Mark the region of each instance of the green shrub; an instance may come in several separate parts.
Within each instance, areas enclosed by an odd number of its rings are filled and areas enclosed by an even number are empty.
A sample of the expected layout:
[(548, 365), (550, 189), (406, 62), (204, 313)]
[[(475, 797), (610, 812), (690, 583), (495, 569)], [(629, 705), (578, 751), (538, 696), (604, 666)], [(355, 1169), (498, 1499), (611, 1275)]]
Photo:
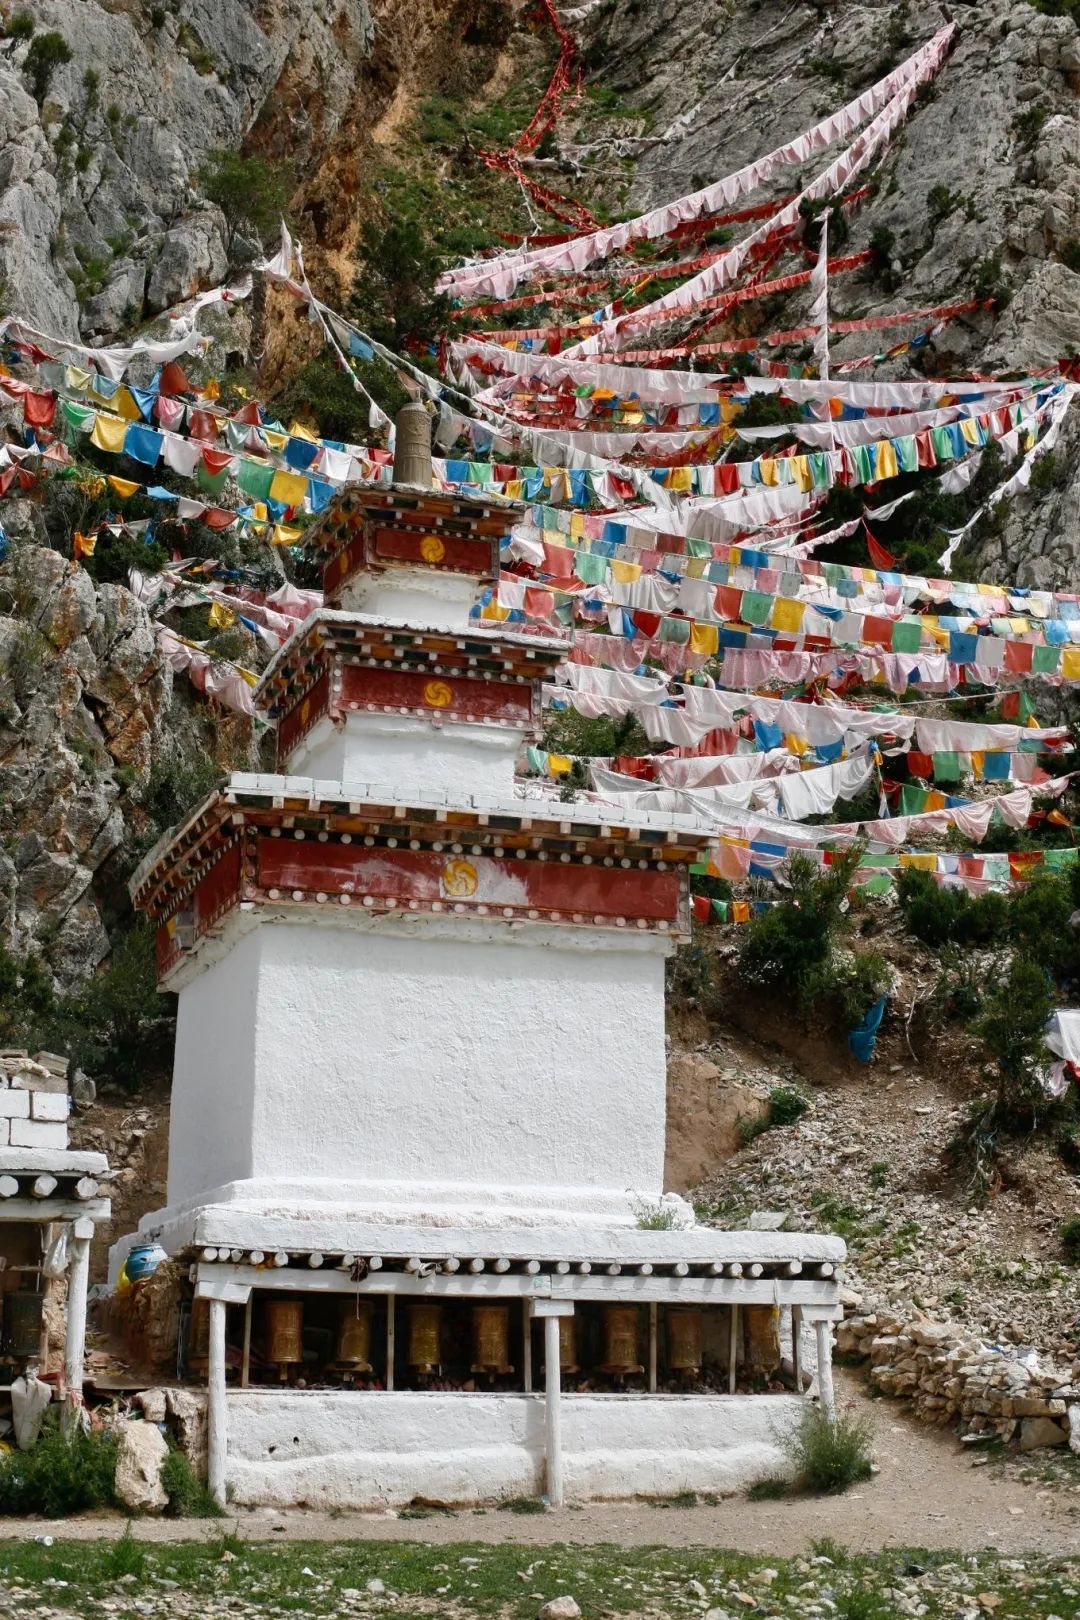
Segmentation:
[(172, 1517), (215, 1518), (223, 1517), (223, 1511), (205, 1483), (199, 1478), (186, 1454), (178, 1448), (171, 1447), (161, 1469), (161, 1483), (168, 1497), (167, 1515)]
[[(274, 409), (286, 427), (298, 417), (315, 424), (323, 437), (351, 443), (367, 442), (370, 436), (368, 399), (355, 388), (352, 377), (330, 358), (320, 355), (308, 362), (273, 400)], [(381, 359), (365, 360), (354, 357), (351, 362), (360, 381), (385, 412), (392, 418), (407, 401), (408, 396), (397, 375)]]
[(770, 1115), (770, 1121), (773, 1126), (782, 1126), (796, 1123), (810, 1108), (810, 1099), (801, 1091), (794, 1087), (778, 1086), (771, 1089), (768, 1096)]
[(789, 1487), (785, 1481), (773, 1478), (758, 1481), (749, 1487), (746, 1494), (747, 1500), (752, 1502), (783, 1499), (788, 1493)]
[(939, 947), (949, 942), (968, 945), (988, 946), (1005, 942), (1009, 936), (1009, 903), (1003, 895), (991, 893), (973, 899), (964, 889), (939, 886), (930, 873), (914, 868), (903, 868), (897, 886), (898, 898), (905, 925), (911, 933), (928, 945)]
[(1059, 1232), (1062, 1250), (1069, 1263), (1075, 1265), (1080, 1265), (1080, 1214), (1062, 1223)]
[(808, 1402), (802, 1412), (796, 1428), (782, 1437), (782, 1444), (796, 1470), (799, 1484), (806, 1490), (829, 1494), (838, 1494), (872, 1475), (872, 1439), (870, 1426), (865, 1418), (839, 1415), (831, 1423), (821, 1408)]
[[(287, 163), (271, 163), (259, 157), (247, 157), (230, 149), (214, 149), (207, 156), (196, 177), (205, 196), (220, 208), (228, 226), (230, 251), (239, 231), (246, 226), (262, 241), (273, 234), (287, 205), (292, 186), (291, 169)], [(200, 71), (210, 71), (210, 66), (201, 65), (192, 61)]]
[(995, 1076), (995, 1095), (988, 1111), (983, 1114), (983, 1127), (992, 1125), (1009, 1129), (1030, 1128), (1047, 1101), (1042, 1082), (1042, 1071), (1048, 1060), (1043, 1031), (1055, 1005), (1047, 972), (1038, 962), (1018, 954), (1013, 958), (1008, 976), (986, 1000), (985, 1007), (974, 1028)]
[(7, 22), (4, 31), (5, 37), (20, 41), (30, 41), (34, 35), (36, 26), (32, 15), (26, 11), (18, 11), (13, 14)]
[(63, 36), (54, 30), (35, 36), (29, 45), (23, 67), (30, 81), (33, 95), (39, 106), (43, 103), (56, 67), (66, 64), (72, 60), (72, 51)]
[(28, 1452), (17, 1451), (0, 1455), (0, 1514), (37, 1514), (52, 1518), (115, 1505), (114, 1486), (117, 1444), (111, 1436), (78, 1428), (69, 1436), (62, 1435), (56, 1416), (47, 1412), (38, 1443)]

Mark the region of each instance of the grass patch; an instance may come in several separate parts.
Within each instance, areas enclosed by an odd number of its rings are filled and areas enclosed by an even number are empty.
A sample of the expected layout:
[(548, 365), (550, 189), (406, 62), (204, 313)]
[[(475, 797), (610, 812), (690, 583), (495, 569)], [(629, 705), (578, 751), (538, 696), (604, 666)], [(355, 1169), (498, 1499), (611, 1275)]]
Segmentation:
[(767, 1479), (756, 1482), (746, 1492), (747, 1500), (754, 1502), (783, 1499), (788, 1493), (789, 1488), (786, 1482), (779, 1479)]
[(177, 1448), (172, 1448), (162, 1467), (161, 1482), (169, 1498), (166, 1514), (173, 1517), (220, 1518), (224, 1516), (222, 1509), (206, 1485), (193, 1468), (188, 1456)]
[[(973, 1593), (992, 1593), (1003, 1600), (994, 1612), (1006, 1620), (1044, 1620), (1050, 1615), (1069, 1616), (1075, 1608), (1076, 1560), (1043, 1556), (1009, 1558), (894, 1549), (866, 1556), (850, 1552), (830, 1539), (813, 1543), (812, 1555), (824, 1561), (807, 1571), (805, 1559), (757, 1558), (710, 1546), (675, 1548), (659, 1545), (641, 1547), (402, 1542), (312, 1543), (191, 1542), (170, 1545), (138, 1541), (98, 1541), (60, 1542), (49, 1548), (25, 1540), (0, 1543), (0, 1582), (9, 1590), (18, 1586), (23, 1607), (30, 1596), (77, 1620), (99, 1620), (105, 1605), (123, 1616), (137, 1612), (161, 1620), (180, 1614), (227, 1613), (244, 1620), (266, 1615), (339, 1616), (355, 1608), (342, 1594), (378, 1578), (411, 1620), (445, 1620), (449, 1613), (503, 1620), (535, 1620), (540, 1599), (572, 1593), (586, 1616), (679, 1615), (699, 1606), (687, 1600), (688, 1582), (701, 1582), (710, 1607), (741, 1614), (746, 1606), (734, 1594), (752, 1592), (758, 1599), (757, 1612), (783, 1615), (813, 1611), (847, 1620), (873, 1620), (905, 1612), (891, 1601), (898, 1588), (934, 1620), (969, 1610)], [(777, 1572), (765, 1596), (750, 1578), (766, 1565)], [(141, 1574), (125, 1567), (141, 1554)], [(62, 1593), (45, 1584), (64, 1581)]]
[(542, 1514), (546, 1512), (546, 1505), (540, 1497), (521, 1496), (507, 1499), (500, 1502), (499, 1506), (501, 1510), (521, 1515)]
[(800, 1484), (805, 1490), (823, 1494), (840, 1494), (856, 1483), (872, 1477), (871, 1428), (864, 1418), (839, 1415), (831, 1423), (820, 1407), (807, 1404), (795, 1429), (784, 1437), (781, 1443), (795, 1466)]

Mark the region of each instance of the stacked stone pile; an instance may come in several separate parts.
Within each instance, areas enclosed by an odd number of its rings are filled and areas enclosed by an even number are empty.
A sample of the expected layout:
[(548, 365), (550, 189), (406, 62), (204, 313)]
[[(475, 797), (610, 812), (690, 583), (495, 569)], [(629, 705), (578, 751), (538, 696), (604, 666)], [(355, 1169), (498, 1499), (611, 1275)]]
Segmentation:
[(836, 1331), (836, 1354), (870, 1363), (870, 1380), (883, 1394), (908, 1400), (923, 1419), (942, 1425), (960, 1425), (962, 1439), (970, 1444), (995, 1438), (1018, 1442), (1022, 1451), (1067, 1444), (1080, 1453), (1080, 1360), (1067, 1367), (1054, 1364), (1030, 1347), (989, 1343), (966, 1333), (958, 1324), (917, 1316), (906, 1318), (849, 1296), (845, 1318)]

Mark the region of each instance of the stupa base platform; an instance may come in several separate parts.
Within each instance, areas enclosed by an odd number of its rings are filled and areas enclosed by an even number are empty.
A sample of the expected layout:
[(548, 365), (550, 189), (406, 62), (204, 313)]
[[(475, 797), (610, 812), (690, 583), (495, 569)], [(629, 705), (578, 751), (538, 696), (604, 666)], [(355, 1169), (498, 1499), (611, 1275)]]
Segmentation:
[[(228, 1451), (224, 1486), (234, 1505), (306, 1506), (315, 1509), (393, 1509), (417, 1500), (463, 1506), (545, 1494), (548, 1490), (546, 1398), (542, 1395), (392, 1391), (366, 1396), (331, 1390), (233, 1390), (227, 1396)], [(791, 1467), (778, 1438), (797, 1424), (807, 1397), (794, 1394), (678, 1395), (566, 1393), (561, 1398), (561, 1458), (566, 1500), (662, 1497), (687, 1492), (722, 1495), (740, 1492), (765, 1479), (787, 1477)]]

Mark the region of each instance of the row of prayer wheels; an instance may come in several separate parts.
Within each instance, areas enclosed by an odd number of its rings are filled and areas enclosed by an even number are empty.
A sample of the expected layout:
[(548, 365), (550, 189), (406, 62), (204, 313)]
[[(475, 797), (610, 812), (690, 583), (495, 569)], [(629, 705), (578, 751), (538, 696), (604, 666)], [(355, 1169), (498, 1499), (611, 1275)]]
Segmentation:
[[(515, 1371), (510, 1359), (511, 1306), (498, 1304), (473, 1305), (471, 1315), (471, 1371), (503, 1376)], [(640, 1306), (602, 1306), (600, 1371), (619, 1377), (643, 1372), (639, 1354)], [(407, 1363), (419, 1374), (430, 1375), (443, 1364), (443, 1305), (425, 1301), (410, 1303), (407, 1308)], [(347, 1299), (341, 1303), (333, 1363), (342, 1370), (371, 1373), (372, 1301)], [(292, 1299), (267, 1301), (265, 1360), (283, 1369), (303, 1362), (303, 1302)], [(676, 1372), (697, 1372), (703, 1363), (703, 1319), (701, 1310), (676, 1307), (665, 1312), (667, 1369)], [(193, 1371), (205, 1370), (208, 1332), (207, 1302), (197, 1299), (192, 1310), (188, 1362)], [(577, 1319), (572, 1316), (559, 1318), (560, 1371), (569, 1374), (579, 1371)]]

